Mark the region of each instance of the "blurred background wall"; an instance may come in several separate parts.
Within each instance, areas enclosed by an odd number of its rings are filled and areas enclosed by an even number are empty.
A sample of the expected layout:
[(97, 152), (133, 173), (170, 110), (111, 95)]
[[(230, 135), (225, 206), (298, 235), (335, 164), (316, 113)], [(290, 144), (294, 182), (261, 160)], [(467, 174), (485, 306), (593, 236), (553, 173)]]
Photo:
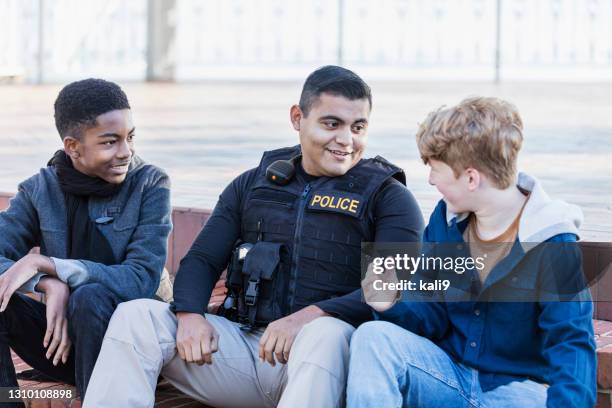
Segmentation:
[(212, 208), (224, 187), (241, 172), (257, 165), (262, 151), (298, 143), (298, 138), (289, 121), (289, 107), (298, 101), (305, 75), (323, 64), (341, 64), (361, 75), (372, 88), (374, 102), (369, 133), (368, 156), (381, 155), (406, 170), (409, 189), (414, 193), (426, 218), (440, 196), (427, 182), (428, 169), (421, 161), (413, 139), (419, 122), (440, 105), (451, 105), (470, 95), (498, 96), (517, 104), (525, 123), (525, 139), (518, 167), (539, 178), (550, 195), (580, 205), (585, 213), (585, 238), (612, 241), (612, 0), (81, 0), (0, 0), (0, 81), (8, 84), (0, 87), (0, 191), (15, 192), (17, 185), (41, 168), (62, 144), (54, 126), (53, 103), (60, 89), (69, 82), (91, 76), (118, 81), (129, 96), (137, 132), (137, 151), (143, 158), (165, 169), (172, 178), (172, 200), (175, 205)]
[(57, 83), (87, 76), (98, 76), (125, 81), (159, 80), (180, 81), (215, 79), (301, 79), (314, 67), (330, 63), (350, 66), (368, 78), (400, 79), (606, 81), (612, 79), (612, 0), (606, 0), (270, 0), (117, 0), (95, 1), (71, 0), (0, 0), (0, 75), (5, 81), (27, 83)]

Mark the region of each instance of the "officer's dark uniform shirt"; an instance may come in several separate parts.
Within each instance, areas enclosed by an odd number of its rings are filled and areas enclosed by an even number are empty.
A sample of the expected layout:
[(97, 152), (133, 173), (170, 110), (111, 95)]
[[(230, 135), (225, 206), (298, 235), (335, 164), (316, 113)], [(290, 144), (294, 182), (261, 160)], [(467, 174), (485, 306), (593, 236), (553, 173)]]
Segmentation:
[[(331, 192), (326, 201), (324, 193), (318, 193), (317, 186), (325, 186), (345, 180), (346, 175), (341, 178), (314, 177), (306, 173), (298, 163), (294, 179), (290, 182), (292, 191), (304, 191), (296, 195), (298, 206), (296, 219), (301, 220), (306, 214), (320, 216), (313, 221), (320, 224), (321, 231), (312, 231), (313, 225), (302, 226), (295, 236), (287, 234), (285, 240), (291, 241), (292, 251), (298, 250), (300, 255), (310, 257), (303, 263), (292, 262), (291, 269), (297, 284), (289, 285), (287, 292), (291, 299), (282, 314), (288, 315), (312, 303), (327, 313), (356, 326), (371, 318), (371, 310), (362, 300), (359, 277), (361, 272), (358, 259), (355, 265), (355, 258), (359, 258), (360, 240), (380, 242), (416, 242), (420, 240), (424, 225), (421, 212), (413, 196), (405, 186), (389, 174), (367, 198), (367, 206), (363, 209), (347, 198), (359, 196), (341, 192)], [(237, 240), (254, 241), (251, 225), (256, 212), (264, 214), (270, 223), (279, 222), (272, 228), (264, 229), (264, 242), (267, 235), (273, 238), (283, 236), (273, 234), (271, 229), (280, 230), (285, 226), (293, 232), (297, 229), (293, 219), (285, 220), (294, 204), (274, 205), (275, 200), (283, 199), (282, 187), (270, 191), (260, 187), (265, 183), (266, 154), (280, 152), (290, 157), (300, 150), (298, 146), (266, 153), (259, 167), (247, 171), (236, 178), (224, 189), (212, 214), (187, 254), (181, 261), (174, 285), (173, 311), (204, 314), (214, 286), (228, 263)], [(333, 242), (334, 230), (326, 236), (325, 229), (336, 229), (356, 220), (341, 213), (361, 213), (362, 224), (368, 227), (367, 236), (349, 237), (352, 247), (342, 247), (343, 242)], [(361, 174), (361, 179), (373, 179), (376, 172), (367, 167), (374, 159), (363, 159), (346, 174)], [(332, 257), (332, 262), (341, 261), (325, 270), (310, 271), (309, 265), (329, 265), (329, 263), (314, 263), (313, 258)], [(336, 253), (325, 254), (325, 245), (337, 248), (343, 253), (354, 252), (354, 258), (343, 265), (344, 259)], [(328, 209), (315, 207), (334, 202), (334, 193), (336, 197), (335, 212), (323, 212)], [(263, 197), (257, 197), (260, 207), (244, 207), (253, 200), (254, 191)], [(313, 253), (312, 246), (313, 240), (308, 241), (308, 235), (322, 238)], [(350, 279), (333, 275), (340, 273), (346, 274), (348, 268)], [(376, 165), (386, 165), (399, 170), (381, 159)], [(293, 290), (302, 291), (294, 296)], [(304, 200), (299, 202), (300, 194)]]

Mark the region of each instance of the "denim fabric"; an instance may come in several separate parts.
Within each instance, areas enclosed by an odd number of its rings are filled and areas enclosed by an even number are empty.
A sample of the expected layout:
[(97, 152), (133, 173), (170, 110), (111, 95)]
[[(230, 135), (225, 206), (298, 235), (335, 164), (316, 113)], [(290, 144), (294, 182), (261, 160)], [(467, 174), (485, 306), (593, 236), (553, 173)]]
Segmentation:
[(347, 407), (418, 407), (422, 408), (435, 407), (491, 407), (500, 408), (509, 407), (532, 408), (546, 407), (546, 387), (526, 378), (522, 381), (515, 381), (484, 393), (480, 387), (478, 370), (456, 362), (445, 352), (429, 340), (391, 323), (380, 321), (364, 323), (356, 330), (351, 340), (350, 369), (347, 387)]
[(5, 312), (0, 314), (0, 387), (17, 386), (15, 371), (10, 357), (9, 348), (10, 346), (26, 363), (50, 377), (62, 382), (76, 384), (79, 394), (83, 397), (100, 350), (103, 338), (112, 314), (120, 301), (118, 296), (101, 284), (87, 284), (78, 288), (70, 295), (67, 312), (69, 337), (73, 343), (68, 362), (55, 366), (45, 356), (46, 349), (42, 346), (46, 325), (46, 309), (45, 305), (19, 293), (13, 295)]
[[(577, 244), (573, 244), (573, 250), (553, 257), (533, 246), (526, 252), (518, 239), (512, 249), (515, 255), (507, 257), (497, 264), (479, 292), (475, 302), (428, 302), (402, 301), (383, 313), (375, 313), (376, 319), (394, 323), (405, 329), (432, 340), (455, 359), (479, 370), (480, 387), (485, 391), (528, 377), (550, 385), (547, 391), (549, 407), (593, 407), (596, 400), (596, 348), (592, 318), (593, 306), (588, 291), (580, 293), (576, 301), (504, 302), (487, 302), (491, 289), (500, 284), (524, 261), (538, 259), (541, 265), (545, 265), (555, 272), (554, 276), (582, 277), (581, 253)], [(456, 217), (447, 222), (447, 206), (441, 200), (434, 210), (424, 233), (423, 241), (431, 243), (452, 242), (464, 244), (462, 235), (468, 223), (467, 217), (458, 222)], [(576, 236), (572, 233), (562, 233), (545, 239), (549, 243), (576, 243)], [(534, 195), (530, 196), (526, 209), (531, 205), (546, 211), (547, 203), (540, 191), (540, 203)], [(555, 228), (564, 224), (562, 214), (557, 214), (559, 223)], [(540, 285), (545, 276), (538, 273), (536, 282)], [(521, 222), (530, 223), (524, 212)]]

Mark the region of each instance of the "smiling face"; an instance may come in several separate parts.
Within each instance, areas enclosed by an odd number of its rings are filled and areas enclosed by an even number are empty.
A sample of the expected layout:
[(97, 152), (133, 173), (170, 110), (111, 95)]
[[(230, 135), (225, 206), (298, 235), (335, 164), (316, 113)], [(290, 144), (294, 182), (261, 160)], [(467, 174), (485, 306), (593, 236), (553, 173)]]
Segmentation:
[(448, 209), (455, 214), (459, 213), (468, 212), (473, 210), (471, 203), (473, 192), (478, 186), (480, 175), (473, 169), (469, 169), (463, 172), (457, 178), (451, 167), (441, 161), (433, 159), (429, 159), (427, 164), (430, 166), (429, 180), (429, 184), (434, 185), (442, 195)]
[(370, 111), (370, 105), (368, 99), (361, 99), (351, 100), (342, 96), (337, 96), (327, 93), (322, 93), (312, 105), (306, 117), (298, 105), (294, 105), (291, 109), (290, 115), (293, 126), (299, 133), (302, 155), (302, 165), (307, 174), (314, 176), (324, 176), (331, 177), (342, 176), (358, 163), (363, 156), (367, 141), (368, 122)]
[(74, 167), (82, 173), (92, 177), (98, 177), (110, 183), (119, 184), (125, 180), (130, 162), (134, 154), (134, 142), (135, 130), (130, 109), (109, 111), (96, 117), (96, 124), (83, 130), (79, 138), (68, 136), (64, 138), (64, 147), (67, 154), (71, 157)]

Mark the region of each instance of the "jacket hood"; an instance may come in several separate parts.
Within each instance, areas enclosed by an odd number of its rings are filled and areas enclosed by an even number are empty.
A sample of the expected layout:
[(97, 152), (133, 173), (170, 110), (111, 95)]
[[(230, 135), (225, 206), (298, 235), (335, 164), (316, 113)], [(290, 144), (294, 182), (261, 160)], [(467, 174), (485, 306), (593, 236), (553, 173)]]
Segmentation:
[[(519, 226), (518, 238), (521, 243), (541, 243), (559, 234), (570, 233), (579, 236), (579, 229), (583, 219), (582, 210), (576, 205), (570, 204), (560, 200), (553, 200), (543, 189), (538, 180), (533, 177), (521, 172), (518, 176), (517, 187), (530, 195), (521, 215)], [(456, 214), (449, 211), (447, 206), (446, 219), (449, 226), (456, 217), (456, 222), (460, 222), (468, 217), (469, 213)]]

